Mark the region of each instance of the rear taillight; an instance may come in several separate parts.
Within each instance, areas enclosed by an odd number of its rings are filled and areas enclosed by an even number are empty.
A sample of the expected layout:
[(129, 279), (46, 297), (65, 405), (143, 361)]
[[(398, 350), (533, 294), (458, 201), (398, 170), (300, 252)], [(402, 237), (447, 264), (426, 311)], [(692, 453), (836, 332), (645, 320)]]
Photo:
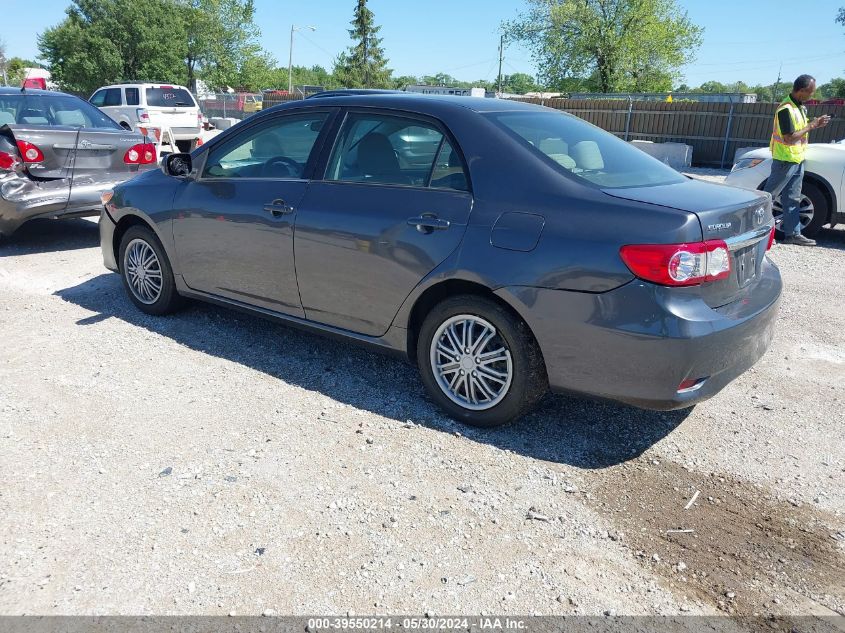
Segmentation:
[(16, 167), (20, 162), (17, 156), (4, 152), (0, 151), (0, 169), (7, 171), (14, 171)]
[(774, 244), (775, 238), (775, 229), (773, 225), (770, 232), (766, 249), (767, 251), (771, 249)]
[(151, 164), (155, 162), (155, 146), (150, 143), (144, 143), (142, 144), (136, 144), (126, 151), (123, 160), (125, 164), (139, 164), (137, 165)]
[(35, 145), (26, 141), (20, 140), (16, 143), (24, 163), (39, 163), (44, 160), (44, 156), (41, 150)]
[(672, 286), (687, 286), (728, 277), (731, 269), (729, 249), (723, 240), (711, 240), (704, 242), (677, 244), (661, 244), (627, 245), (620, 248), (620, 256), (628, 268), (639, 278), (663, 285)]
[(136, 114), (139, 122), (149, 122), (150, 120), (148, 112), (143, 108), (136, 109)]

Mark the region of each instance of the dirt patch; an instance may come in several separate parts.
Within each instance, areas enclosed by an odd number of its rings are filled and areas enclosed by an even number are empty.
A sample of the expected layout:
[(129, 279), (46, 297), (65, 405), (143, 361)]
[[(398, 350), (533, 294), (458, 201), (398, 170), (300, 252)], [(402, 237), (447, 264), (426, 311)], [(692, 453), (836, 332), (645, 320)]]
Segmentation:
[[(606, 470), (594, 491), (596, 505), (622, 532), (620, 537), (642, 564), (661, 576), (674, 592), (696, 597), (704, 605), (735, 615), (774, 614), (805, 614), (822, 615), (845, 614), (845, 527), (841, 519), (795, 501), (781, 500), (768, 491), (717, 473), (705, 474), (688, 470), (672, 462), (642, 459), (625, 467)], [(689, 509), (685, 509), (698, 490), (699, 494)]]

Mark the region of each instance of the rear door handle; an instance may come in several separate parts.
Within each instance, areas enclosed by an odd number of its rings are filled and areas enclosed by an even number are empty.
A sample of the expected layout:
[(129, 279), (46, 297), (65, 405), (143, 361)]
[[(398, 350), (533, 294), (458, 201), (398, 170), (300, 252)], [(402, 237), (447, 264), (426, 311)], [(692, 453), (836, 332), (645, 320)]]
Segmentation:
[(426, 233), (430, 233), (436, 230), (447, 230), (450, 226), (450, 221), (438, 218), (435, 214), (422, 214), (422, 215), (408, 219), (407, 224), (416, 227), (419, 232)]
[(294, 208), (286, 204), (284, 200), (280, 199), (274, 199), (271, 203), (263, 205), (264, 210), (270, 213), (275, 217), (279, 217), (290, 214), (294, 212)]

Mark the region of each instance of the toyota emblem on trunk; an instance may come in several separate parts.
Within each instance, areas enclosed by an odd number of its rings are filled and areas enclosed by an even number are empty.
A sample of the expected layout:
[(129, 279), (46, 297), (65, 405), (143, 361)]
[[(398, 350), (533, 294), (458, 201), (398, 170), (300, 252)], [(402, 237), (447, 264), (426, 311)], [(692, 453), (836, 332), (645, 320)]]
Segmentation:
[(765, 212), (763, 207), (755, 209), (754, 216), (754, 222), (756, 226), (762, 225), (763, 224)]

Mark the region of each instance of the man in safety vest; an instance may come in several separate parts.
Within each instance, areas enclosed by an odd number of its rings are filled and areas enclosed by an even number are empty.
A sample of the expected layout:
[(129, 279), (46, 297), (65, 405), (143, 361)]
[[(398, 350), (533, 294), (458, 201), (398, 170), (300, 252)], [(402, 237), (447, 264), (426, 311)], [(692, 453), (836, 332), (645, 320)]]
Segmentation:
[(816, 81), (811, 75), (802, 74), (793, 82), (793, 89), (789, 96), (779, 105), (774, 118), (770, 147), (773, 159), (771, 172), (764, 189), (772, 194), (773, 201), (780, 197), (783, 213), (780, 228), (784, 235), (783, 243), (807, 246), (814, 246), (817, 242), (801, 235), (800, 207), (805, 154), (809, 131), (828, 125), (830, 118), (827, 114), (808, 121), (806, 107), (802, 104), (812, 96), (816, 88)]

